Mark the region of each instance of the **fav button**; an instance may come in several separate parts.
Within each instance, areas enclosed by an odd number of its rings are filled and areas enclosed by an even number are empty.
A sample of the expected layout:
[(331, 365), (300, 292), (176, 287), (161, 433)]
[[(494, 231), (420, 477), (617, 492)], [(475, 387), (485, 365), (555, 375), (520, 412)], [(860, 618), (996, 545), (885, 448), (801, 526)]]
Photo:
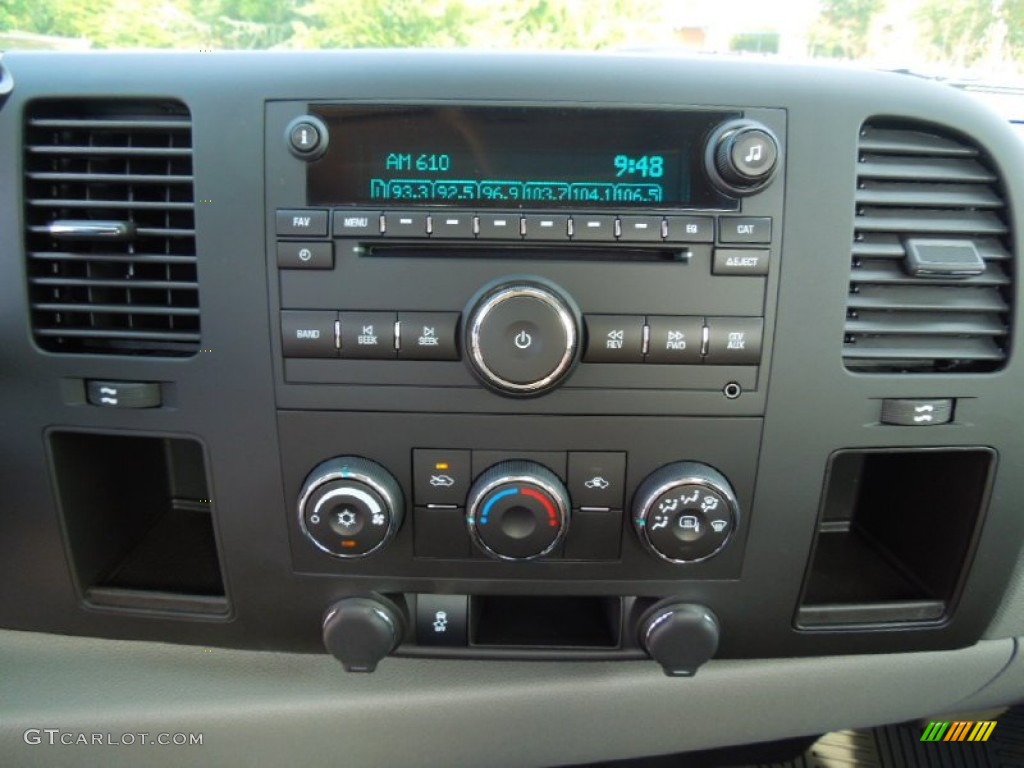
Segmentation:
[(326, 236), (328, 232), (328, 216), (326, 210), (289, 210), (276, 211), (276, 234), (284, 236)]

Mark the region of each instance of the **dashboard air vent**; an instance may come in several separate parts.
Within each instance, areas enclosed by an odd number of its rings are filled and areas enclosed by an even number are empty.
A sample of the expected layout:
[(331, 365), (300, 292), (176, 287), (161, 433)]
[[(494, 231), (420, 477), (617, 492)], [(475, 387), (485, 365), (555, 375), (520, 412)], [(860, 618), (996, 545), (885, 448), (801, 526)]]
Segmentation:
[(200, 333), (194, 222), (193, 168), (190, 114), (181, 102), (61, 100), (34, 101), (27, 114), (25, 129), (25, 203), (27, 268), (34, 334), (40, 347), (54, 352), (176, 356), (192, 355), (199, 349)]
[(877, 120), (864, 124), (860, 137), (856, 197), (855, 233), (843, 355), (847, 369), (868, 372), (983, 372), (1002, 368), (1006, 358), (1012, 301), (1010, 235), (999, 178), (982, 151), (963, 138), (925, 124)]

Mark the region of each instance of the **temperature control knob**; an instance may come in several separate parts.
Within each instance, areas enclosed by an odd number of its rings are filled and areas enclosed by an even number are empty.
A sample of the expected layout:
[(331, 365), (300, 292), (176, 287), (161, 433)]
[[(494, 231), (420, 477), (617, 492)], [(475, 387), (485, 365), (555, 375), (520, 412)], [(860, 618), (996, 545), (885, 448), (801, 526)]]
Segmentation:
[(641, 543), (654, 555), (671, 563), (690, 563), (705, 560), (715, 555), (725, 547), (739, 523), (739, 509), (733, 490), (724, 476), (709, 466), (694, 462), (679, 462), (661, 468), (650, 475), (639, 487), (634, 497), (632, 513), (634, 526)]
[(540, 278), (508, 278), (486, 287), (471, 301), (466, 313), (465, 345), (473, 372), (489, 387), (507, 395), (529, 396), (542, 394), (557, 386), (568, 374), (579, 357), (580, 313), (563, 292)]
[(718, 128), (709, 141), (706, 157), (706, 166), (711, 178), (722, 191), (733, 196), (749, 195), (767, 186), (772, 179), (778, 166), (779, 144), (773, 133), (764, 125), (750, 120), (734, 120), (726, 123)]
[(489, 555), (502, 560), (529, 560), (551, 553), (564, 537), (569, 527), (570, 507), (568, 493), (559, 478), (547, 468), (531, 461), (506, 461), (489, 469), (478, 478), (470, 490), (466, 524), (473, 541)]
[(402, 521), (404, 503), (400, 486), (388, 471), (375, 462), (360, 457), (338, 457), (321, 463), (308, 476), (301, 490), (298, 505), (299, 524), (304, 534), (321, 550), (338, 558), (357, 558), (366, 556), (382, 548), (393, 538)]

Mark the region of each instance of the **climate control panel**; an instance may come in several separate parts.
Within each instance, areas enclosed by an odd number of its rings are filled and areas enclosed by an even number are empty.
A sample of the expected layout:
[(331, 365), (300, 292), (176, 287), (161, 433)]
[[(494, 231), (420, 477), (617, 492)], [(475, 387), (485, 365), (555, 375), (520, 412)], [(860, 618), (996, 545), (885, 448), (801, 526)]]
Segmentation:
[[(419, 471), (416, 496), (414, 556), (461, 559), (485, 556), (505, 562), (522, 562), (548, 557), (572, 560), (615, 560), (619, 556), (623, 517), (622, 492), (625, 453), (587, 453), (553, 454), (554, 462), (568, 467), (568, 485), (578, 491), (574, 496), (558, 473), (536, 460), (505, 459), (478, 473), (465, 493), (472, 464), (486, 463), (489, 452), (482, 452), (476, 462), (463, 456), (471, 451), (417, 451)], [(696, 563), (715, 556), (727, 545), (738, 524), (740, 509), (729, 481), (716, 468), (686, 460), (662, 466), (642, 481), (633, 498), (629, 514), (638, 540), (649, 553), (671, 564)], [(298, 502), (298, 517), (303, 534), (316, 548), (338, 559), (362, 558), (381, 550), (396, 534), (404, 519), (404, 497), (398, 481), (382, 466), (362, 457), (336, 457), (320, 463), (306, 478)]]

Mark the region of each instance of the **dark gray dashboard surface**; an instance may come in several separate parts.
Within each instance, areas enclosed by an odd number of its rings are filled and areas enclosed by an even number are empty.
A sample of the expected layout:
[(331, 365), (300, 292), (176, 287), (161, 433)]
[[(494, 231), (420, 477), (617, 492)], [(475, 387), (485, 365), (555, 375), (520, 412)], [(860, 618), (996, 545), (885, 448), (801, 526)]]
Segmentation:
[[(891, 116), (934, 123), (967, 135), (999, 162), (1019, 255), (1024, 191), (1024, 150), (1004, 121), (950, 88), (899, 75), (747, 62), (667, 60), (643, 56), (545, 56), (367, 52), (339, 54), (8, 54), (2, 61), (15, 86), (0, 108), (0, 488), (4, 495), (0, 516), (0, 624), (9, 629), (104, 637), (110, 641), (43, 638), (8, 631), (0, 639), (6, 753), (12, 729), (44, 721), (57, 691), (76, 691), (52, 712), (52, 720), (106, 731), (130, 712), (174, 705), (182, 728), (199, 722), (191, 710), (200, 700), (231, 737), (252, 740), (278, 723), (277, 710), (319, 713), (298, 731), (313, 762), (327, 762), (333, 753), (335, 717), (351, 717), (359, 763), (415, 761), (417, 743), (425, 744), (434, 764), (469, 764), (472, 747), (494, 746), (492, 764), (536, 764), (692, 748), (912, 717), (952, 707), (993, 678), (1010, 659), (1016, 606), (1000, 613), (991, 640), (971, 646), (996, 613), (1024, 532), (1024, 488), (1015, 469), (1024, 465), (1020, 402), (1022, 323), (1018, 296), (1006, 369), (992, 374), (851, 374), (841, 359), (849, 278), (858, 133), (867, 118)], [(472, 390), (464, 409), (434, 388), (365, 386), (292, 388), (284, 383), (277, 336), (278, 277), (269, 270), (265, 190), (281, 180), (264, 174), (266, 105), (278, 101), (348, 100), (411, 103), (437, 101), (758, 107), (784, 111), (786, 117), (785, 224), (778, 236), (781, 252), (767, 299), (774, 322), (770, 362), (754, 396), (729, 403), (716, 393), (580, 391), (522, 402)], [(558, 666), (487, 662), (385, 661), (376, 677), (346, 678), (326, 655), (266, 656), (221, 648), (318, 650), (320, 612), (335, 598), (364, 587), (407, 591), (529, 591), (531, 580), (503, 572), (486, 578), (334, 569), (294, 557), (294, 491), (312, 464), (299, 447), (305, 430), (341, 454), (404, 437), (401, 421), (423, 432), (448, 410), (468, 433), (471, 413), (488, 418), (521, 450), (526, 443), (518, 424), (547, 419), (552, 435), (573, 418), (591, 420), (580, 434), (614, 449), (616, 433), (642, 429), (643, 419), (736, 417), (758, 424), (741, 464), (749, 509), (741, 560), (703, 580), (663, 576), (644, 586), (608, 579), (612, 594), (674, 594), (720, 606), (743, 661), (727, 661), (688, 681), (668, 681), (646, 662)], [(186, 103), (192, 113), (203, 353), (180, 360), (45, 354), (34, 344), (28, 317), (22, 233), (22, 124), (25, 107), (38, 97), (169, 97)], [(792, 621), (811, 548), (827, 462), (832, 452), (847, 448), (988, 446), (998, 452), (998, 468), (977, 552), (950, 623), (938, 628), (859, 636), (795, 632)], [(225, 618), (179, 618), (85, 607), (67, 561), (48, 457), (48, 429), (191, 436), (205, 447), (230, 614)], [(165, 408), (137, 412), (92, 408), (67, 396), (69, 382), (92, 378), (165, 382), (171, 395)], [(958, 397), (957, 420), (947, 428), (908, 430), (878, 424), (881, 398)], [(601, 727), (625, 708), (646, 706), (650, 694), (662, 712), (690, 706), (701, 727), (679, 731), (668, 714), (624, 736)], [(508, 718), (540, 728), (563, 712), (575, 734), (570, 745), (554, 733), (528, 739), (530, 753), (512, 754), (521, 737), (501, 729)], [(565, 594), (590, 594), (603, 579), (597, 572), (559, 573), (556, 589)], [(444, 756), (447, 723), (469, 717), (477, 735)], [(845, 689), (834, 715), (808, 721), (807, 704)], [(767, 657), (885, 651), (886, 655), (774, 661)], [(214, 650), (124, 644), (112, 638), (191, 644)], [(18, 762), (47, 761), (51, 754), (18, 747)], [(901, 655), (892, 651), (956, 648), (931, 654)], [(125, 685), (104, 687), (104, 668)], [(390, 433), (372, 434), (375, 413)], [(99, 662), (115, 648), (125, 662)], [(355, 435), (329, 425), (360, 425)], [(153, 692), (173, 683), (173, 698)], [(568, 437), (554, 449), (577, 449)], [(394, 740), (395, 727), (415, 736)]]

